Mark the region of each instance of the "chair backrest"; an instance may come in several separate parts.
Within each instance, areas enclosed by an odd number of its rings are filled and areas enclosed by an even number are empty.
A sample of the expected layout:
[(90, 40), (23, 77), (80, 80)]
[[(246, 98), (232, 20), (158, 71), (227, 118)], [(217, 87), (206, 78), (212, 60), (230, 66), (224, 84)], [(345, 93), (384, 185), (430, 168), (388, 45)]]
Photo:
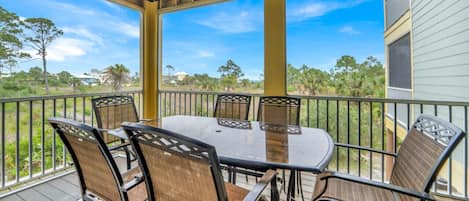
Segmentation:
[[(422, 192), (429, 192), (431, 187), (444, 163), (454, 149), (463, 138), (465, 136), (465, 132), (448, 122), (429, 115), (421, 115), (416, 121), (405, 138), (400, 147), (393, 169), (390, 180), (391, 183), (397, 185), (417, 191)], [(401, 196), (401, 200), (413, 200), (406, 196)]]
[(216, 106), (215, 104), (215, 106), (214, 117), (223, 118), (235, 119), (242, 120), (248, 120), (248, 117), (250, 108), (251, 96), (235, 94), (221, 94), (217, 96)]
[[(96, 118), (98, 128), (107, 129), (113, 129), (120, 128), (123, 122), (137, 122), (139, 119), (135, 105), (134, 100), (132, 96), (106, 96), (92, 99), (93, 108)], [(104, 135), (103, 138), (106, 143), (110, 143), (115, 142), (120, 140), (119, 138), (108, 135)]]
[(118, 168), (105, 144), (97, 130), (89, 126), (71, 120), (60, 118), (50, 118), (49, 122), (60, 137), (67, 148), (72, 158), (80, 180), (82, 195), (89, 193), (96, 195), (105, 200), (110, 200), (114, 201), (121, 200), (127, 200), (127, 195), (122, 193), (119, 189), (123, 182), (122, 177), (120, 176)]
[(265, 96), (260, 98), (258, 112), (258, 121), (264, 123), (268, 124), (287, 125), (300, 125), (300, 106), (301, 104), (300, 99), (291, 97), (277, 96)]
[(190, 200), (195, 201), (227, 201), (227, 196), (219, 164), (219, 161), (214, 147), (199, 141), (165, 130), (133, 123), (123, 125), (124, 129), (130, 137), (130, 141), (134, 148), (147, 185), (148, 197), (150, 201), (156, 200), (163, 201)]

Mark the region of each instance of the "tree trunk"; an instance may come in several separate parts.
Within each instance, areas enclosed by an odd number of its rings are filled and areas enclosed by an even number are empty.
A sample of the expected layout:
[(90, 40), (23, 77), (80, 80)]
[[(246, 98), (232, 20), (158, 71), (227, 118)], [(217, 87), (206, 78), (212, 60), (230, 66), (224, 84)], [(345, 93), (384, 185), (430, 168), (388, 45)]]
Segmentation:
[(44, 78), (45, 88), (46, 95), (49, 95), (48, 77), (47, 74), (46, 59), (46, 57), (45, 50), (43, 50), (42, 58), (43, 62), (43, 74)]

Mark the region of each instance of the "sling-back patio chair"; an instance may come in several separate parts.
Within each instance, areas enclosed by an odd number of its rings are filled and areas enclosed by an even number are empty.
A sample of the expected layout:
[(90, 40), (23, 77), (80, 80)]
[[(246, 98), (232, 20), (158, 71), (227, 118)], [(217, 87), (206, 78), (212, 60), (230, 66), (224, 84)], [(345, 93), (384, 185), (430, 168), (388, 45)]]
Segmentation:
[(234, 94), (219, 94), (217, 97), (214, 113), (214, 117), (221, 118), (233, 119), (242, 120), (248, 120), (249, 110), (250, 110), (251, 96), (246, 95)]
[(147, 122), (152, 120), (140, 120), (137, 111), (134, 101), (133, 96), (127, 96), (119, 95), (117, 96), (110, 96), (95, 98), (92, 99), (93, 108), (96, 118), (98, 129), (102, 135), (105, 143), (108, 144), (115, 144), (119, 142), (121, 143), (116, 146), (122, 148), (125, 152), (127, 163), (127, 169), (131, 169), (132, 153), (128, 148), (129, 144), (125, 142), (126, 136), (120, 125), (124, 122)]
[[(220, 168), (219, 161), (215, 148), (213, 146), (185, 136), (166, 130), (133, 123), (126, 123), (122, 125), (130, 138), (130, 142), (135, 149), (138, 161), (142, 170), (147, 188), (149, 201), (177, 201), (181, 200), (202, 201), (243, 201), (265, 200), (265, 196), (262, 196), (262, 192), (270, 183), (272, 189), (276, 189), (276, 172), (272, 170), (268, 171), (264, 175), (254, 187), (252, 191), (237, 186), (230, 183), (224, 182)], [(271, 196), (274, 200), (278, 200), (278, 192), (274, 190)]]
[(465, 135), (463, 131), (450, 123), (432, 116), (426, 115), (421, 115), (410, 129), (397, 154), (385, 152), (368, 148), (362, 148), (360, 149), (385, 155), (395, 157), (395, 162), (392, 171), (389, 184), (380, 182), (372, 181), (357, 177), (333, 172), (327, 172), (318, 176), (314, 192), (314, 200), (328, 200), (373, 201), (403, 201), (426, 200), (435, 200), (429, 193), (439, 171), (448, 157)]
[(299, 98), (280, 96), (264, 96), (260, 98), (259, 104), (257, 120), (262, 124), (285, 125), (293, 125), (300, 126), (300, 107), (301, 103)]
[(84, 124), (79, 123), (71, 120), (60, 118), (50, 118), (49, 122), (55, 130), (62, 140), (65, 146), (68, 150), (73, 160), (80, 182), (81, 195), (83, 200), (98, 200), (117, 201), (121, 200), (142, 201), (146, 199), (147, 195), (143, 178), (139, 168), (135, 168), (121, 174), (114, 159), (111, 154), (109, 149), (104, 142), (100, 134), (96, 129)]

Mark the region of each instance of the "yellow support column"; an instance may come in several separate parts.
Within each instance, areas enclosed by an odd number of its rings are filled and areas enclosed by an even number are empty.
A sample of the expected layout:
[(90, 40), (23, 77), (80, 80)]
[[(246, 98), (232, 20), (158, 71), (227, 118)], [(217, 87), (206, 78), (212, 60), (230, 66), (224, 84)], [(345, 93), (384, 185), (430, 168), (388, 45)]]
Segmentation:
[(158, 59), (159, 46), (158, 45), (159, 22), (158, 7), (158, 1), (152, 2), (148, 1), (144, 1), (143, 18), (143, 37), (142, 41), (143, 49), (143, 67), (142, 71), (143, 79), (143, 118), (150, 119), (158, 119)]
[(264, 5), (264, 46), (265, 50), (264, 61), (265, 64), (264, 69), (264, 94), (270, 96), (285, 96), (287, 91), (286, 80), (286, 8), (285, 10), (286, 4), (285, 0), (265, 0)]

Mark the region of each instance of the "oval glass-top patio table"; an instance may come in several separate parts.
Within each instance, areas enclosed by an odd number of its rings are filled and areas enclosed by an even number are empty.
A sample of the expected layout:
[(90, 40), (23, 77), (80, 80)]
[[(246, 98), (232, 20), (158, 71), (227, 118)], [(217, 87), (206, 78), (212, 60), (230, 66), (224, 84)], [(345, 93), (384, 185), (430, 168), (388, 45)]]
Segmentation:
[[(320, 173), (325, 170), (333, 155), (334, 145), (333, 141), (328, 133), (322, 129), (293, 126), (285, 126), (267, 125), (259, 122), (241, 121), (225, 119), (205, 117), (185, 116), (169, 116), (161, 119), (159, 127), (196, 139), (215, 146), (216, 150), (222, 164), (244, 167), (252, 169), (288, 169), (293, 171), (290, 174), (290, 180), (295, 180), (294, 176), (297, 171), (305, 171), (315, 173)], [(295, 182), (290, 182), (289, 187), (289, 193), (294, 197)]]

